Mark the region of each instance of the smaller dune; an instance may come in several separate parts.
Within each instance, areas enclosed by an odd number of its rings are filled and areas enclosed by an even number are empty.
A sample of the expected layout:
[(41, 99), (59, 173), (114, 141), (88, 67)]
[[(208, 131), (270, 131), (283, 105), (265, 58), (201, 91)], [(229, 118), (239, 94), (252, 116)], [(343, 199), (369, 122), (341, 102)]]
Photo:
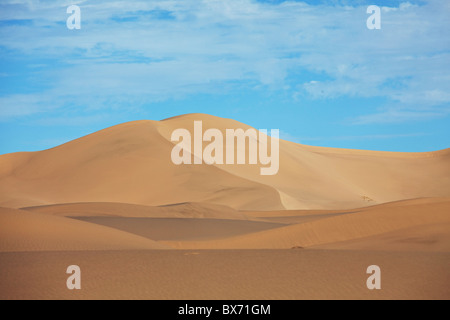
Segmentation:
[(0, 208), (0, 252), (48, 251), (74, 251), (107, 250), (131, 250), (154, 249), (166, 249), (167, 247), (149, 239), (115, 229), (62, 217), (47, 215), (21, 210), (5, 208)]
[[(304, 223), (291, 225), (275, 229), (214, 241), (207, 241), (165, 242), (171, 246), (186, 249), (286, 249), (296, 247), (310, 247), (372, 237), (374, 246), (379, 244), (377, 236), (410, 228), (419, 228), (424, 226), (437, 225), (445, 226), (439, 233), (449, 234), (450, 218), (450, 198), (437, 198), (435, 199), (428, 199), (405, 201), (382, 205), (378, 205), (351, 213), (329, 217)], [(389, 246), (385, 246), (384, 250), (389, 250)]]
[(376, 251), (388, 251), (428, 252), (450, 252), (450, 223), (437, 224), (423, 225), (394, 231), (372, 236), (341, 242), (316, 246), (313, 248), (320, 249), (345, 250)]

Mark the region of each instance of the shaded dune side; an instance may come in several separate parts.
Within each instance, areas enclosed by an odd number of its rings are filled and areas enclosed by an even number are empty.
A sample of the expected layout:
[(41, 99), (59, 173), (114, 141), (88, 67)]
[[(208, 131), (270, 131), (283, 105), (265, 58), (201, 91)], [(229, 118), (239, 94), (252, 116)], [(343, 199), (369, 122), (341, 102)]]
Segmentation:
[(258, 221), (252, 221), (224, 219), (225, 220), (203, 218), (199, 219), (193, 218), (136, 218), (114, 217), (76, 217), (76, 219), (109, 227), (114, 228), (145, 237), (158, 241), (186, 241), (209, 240), (225, 238), (281, 227), (283, 224)]
[(4, 208), (0, 208), (0, 252), (45, 251), (71, 251), (94, 250), (131, 250), (154, 249), (168, 249), (169, 247), (143, 237), (106, 227), (75, 220), (69, 218), (46, 215), (14, 209)]
[(174, 247), (186, 249), (275, 249), (299, 247), (309, 247), (367, 237), (403, 229), (438, 224), (448, 224), (450, 220), (450, 199), (435, 199), (427, 203), (411, 205), (377, 207), (356, 213), (337, 216), (300, 224), (292, 225), (275, 229), (217, 241), (179, 242), (163, 242)]

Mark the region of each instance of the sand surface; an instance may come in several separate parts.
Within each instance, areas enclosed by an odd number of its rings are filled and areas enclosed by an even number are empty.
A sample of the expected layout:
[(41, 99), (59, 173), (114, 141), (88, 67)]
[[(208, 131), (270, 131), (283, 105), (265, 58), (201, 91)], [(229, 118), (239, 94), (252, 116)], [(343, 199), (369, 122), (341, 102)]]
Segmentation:
[[(280, 141), (280, 170), (277, 176), (260, 176), (260, 166), (240, 165), (207, 165), (175, 166), (170, 162), (171, 132), (178, 128), (192, 128), (194, 120), (202, 120), (204, 129), (251, 128), (233, 120), (198, 114), (191, 114), (160, 121), (138, 121), (112, 127), (49, 150), (38, 152), (0, 155), (0, 299), (338, 299), (450, 299), (450, 149), (426, 153), (397, 153), (321, 148)], [(82, 268), (82, 291), (69, 291), (66, 287), (66, 267), (76, 264)], [(376, 264), (382, 268), (382, 291), (369, 291), (366, 286), (366, 267)]]
[[(450, 299), (448, 270), (449, 254), (347, 251), (305, 250), (243, 250), (173, 251), (132, 251), (0, 253), (0, 299), (223, 299), (227, 300), (266, 299)], [(67, 265), (79, 264), (82, 274), (81, 291), (68, 291), (65, 286)], [(367, 267), (376, 263), (381, 267), (382, 274), (380, 291), (371, 291), (366, 288)]]

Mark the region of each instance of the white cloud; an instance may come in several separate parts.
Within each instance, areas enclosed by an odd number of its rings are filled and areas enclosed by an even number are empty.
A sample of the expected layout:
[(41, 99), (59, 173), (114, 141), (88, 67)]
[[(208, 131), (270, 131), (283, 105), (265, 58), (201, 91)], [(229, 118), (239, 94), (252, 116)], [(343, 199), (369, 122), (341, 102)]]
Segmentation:
[(399, 123), (405, 122), (420, 121), (426, 120), (445, 117), (450, 114), (450, 108), (424, 108), (410, 109), (399, 107), (392, 107), (380, 111), (376, 113), (359, 116), (351, 121), (355, 124), (361, 125), (374, 124)]
[(390, 140), (395, 139), (410, 138), (427, 136), (429, 134), (421, 133), (402, 133), (398, 134), (379, 134), (361, 135), (339, 136), (317, 137), (307, 137), (297, 138), (289, 141), (302, 141), (303, 143), (307, 143), (319, 141), (357, 141), (380, 140)]
[(58, 107), (51, 103), (51, 98), (45, 95), (37, 94), (15, 94), (11, 95), (0, 97), (0, 120), (4, 120), (9, 119), (14, 117), (18, 117), (27, 116), (39, 113), (45, 112), (56, 109)]
[[(298, 88), (291, 96), (304, 95), (319, 99), (327, 99), (345, 96), (358, 97), (383, 97), (392, 102), (391, 116), (403, 113), (403, 120), (416, 118), (415, 114), (435, 115), (443, 113), (430, 110), (434, 105), (450, 104), (450, 46), (446, 30), (450, 9), (448, 1), (431, 0), (426, 5), (420, 6), (405, 2), (394, 8), (383, 7), (382, 30), (367, 30), (366, 25), (367, 14), (364, 7), (313, 5), (297, 2), (286, 2), (279, 4), (260, 3), (249, 0), (229, 0), (89, 1), (77, 1), (82, 9), (82, 31), (69, 31), (65, 27), (67, 1), (42, 2), (41, 1), (3, 1), (0, 20), (33, 19), (33, 25), (7, 25), (0, 29), (0, 46), (28, 55), (44, 56), (62, 61), (65, 67), (45, 70), (53, 87), (45, 92), (20, 98), (22, 107), (14, 109), (16, 95), (2, 97), (1, 117), (19, 116), (39, 111), (46, 100), (57, 101), (59, 106), (84, 103), (101, 107), (113, 100), (117, 103), (130, 99), (137, 105), (178, 95), (219, 90), (225, 83), (276, 88)], [(165, 19), (151, 12), (169, 11), (172, 19)], [(376, 116), (368, 115), (366, 120), (359, 119), (361, 123)], [(119, 21), (130, 16), (132, 21)]]

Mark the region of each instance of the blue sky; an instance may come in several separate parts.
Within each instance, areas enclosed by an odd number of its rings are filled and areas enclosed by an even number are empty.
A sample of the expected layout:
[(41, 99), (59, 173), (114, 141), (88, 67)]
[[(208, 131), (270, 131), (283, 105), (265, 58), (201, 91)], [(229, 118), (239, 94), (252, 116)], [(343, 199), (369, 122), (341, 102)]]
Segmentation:
[[(159, 120), (179, 114), (199, 112), (235, 119), (260, 129), (280, 129), (282, 138), (304, 144), (344, 148), (414, 152), (431, 151), (450, 147), (450, 38), (448, 34), (448, 18), (450, 14), (450, 0), (410, 1), (357, 1), (333, 0), (312, 1), (244, 0), (64, 1), (0, 0), (0, 153), (43, 150), (121, 122), (143, 119)], [(366, 28), (367, 7), (373, 4), (381, 7), (382, 30), (370, 30)], [(67, 6), (77, 4), (81, 9), (81, 30), (70, 30), (66, 28)]]

